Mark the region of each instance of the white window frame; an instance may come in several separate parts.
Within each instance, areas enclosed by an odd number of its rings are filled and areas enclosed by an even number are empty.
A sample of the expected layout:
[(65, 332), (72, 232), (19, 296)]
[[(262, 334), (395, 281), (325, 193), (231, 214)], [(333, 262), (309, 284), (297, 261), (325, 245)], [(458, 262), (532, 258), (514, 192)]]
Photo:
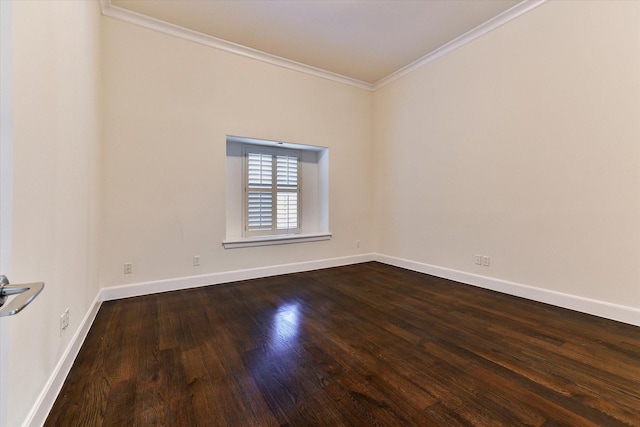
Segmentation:
[[(302, 155), (300, 151), (286, 148), (275, 148), (257, 145), (245, 144), (243, 148), (243, 184), (244, 189), (243, 202), (243, 219), (244, 237), (271, 236), (292, 235), (299, 234), (302, 229), (302, 176), (300, 164)], [(251, 229), (249, 223), (249, 194), (251, 190), (271, 193), (272, 207), (271, 228), (267, 229)], [(249, 182), (249, 153), (267, 155), (272, 157), (271, 183), (271, 187), (256, 186), (252, 187)], [(297, 219), (295, 228), (278, 228), (278, 193), (295, 193), (297, 197), (296, 204), (296, 215)], [(285, 187), (278, 187), (277, 182), (277, 156), (295, 157), (297, 162), (297, 185), (295, 188)]]

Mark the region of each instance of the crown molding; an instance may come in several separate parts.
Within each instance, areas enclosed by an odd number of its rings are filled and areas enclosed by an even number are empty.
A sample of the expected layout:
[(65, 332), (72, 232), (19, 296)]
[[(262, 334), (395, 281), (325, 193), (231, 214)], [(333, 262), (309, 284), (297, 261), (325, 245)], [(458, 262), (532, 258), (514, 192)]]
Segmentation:
[(511, 8), (435, 50), (394, 72), (373, 84), (352, 78), (277, 56), (211, 36), (112, 5), (110, 0), (100, 0), (102, 15), (210, 47), (218, 49), (241, 56), (265, 62), (280, 67), (300, 72), (369, 91), (375, 91), (404, 76), (494, 30), (541, 5), (549, 0), (524, 0)]
[(267, 63), (284, 68), (300, 72), (366, 90), (372, 91), (373, 87), (371, 84), (335, 73), (257, 50), (208, 35), (172, 24), (112, 5), (110, 0), (100, 0), (102, 15), (109, 17), (153, 30), (196, 43)]
[(481, 37), (541, 5), (549, 0), (524, 0), (511, 8), (469, 31), (424, 56), (394, 72), (373, 84), (373, 92), (429, 63)]

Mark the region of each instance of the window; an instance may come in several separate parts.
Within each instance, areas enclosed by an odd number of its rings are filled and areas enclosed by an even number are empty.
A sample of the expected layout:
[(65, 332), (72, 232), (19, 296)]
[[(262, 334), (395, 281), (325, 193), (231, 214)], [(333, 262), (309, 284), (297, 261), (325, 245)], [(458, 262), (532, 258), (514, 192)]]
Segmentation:
[(226, 184), (225, 189), (226, 235), (222, 245), (227, 249), (256, 246), (317, 241), (330, 239), (329, 224), (329, 148), (234, 136), (226, 136)]
[(293, 150), (275, 150), (264, 147), (247, 145), (245, 149), (245, 232), (245, 236), (284, 234), (294, 234), (299, 232), (301, 228), (300, 221), (300, 178), (299, 173), (300, 153)]

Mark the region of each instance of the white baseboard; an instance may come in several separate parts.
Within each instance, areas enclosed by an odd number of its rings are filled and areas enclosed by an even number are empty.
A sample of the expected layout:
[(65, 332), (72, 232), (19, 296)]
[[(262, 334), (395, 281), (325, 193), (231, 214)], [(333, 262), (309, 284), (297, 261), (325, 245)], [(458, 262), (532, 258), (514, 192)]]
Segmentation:
[(610, 303), (521, 284), (446, 268), (380, 254), (375, 254), (374, 260), (383, 263), (471, 285), (556, 306), (594, 315), (600, 317), (633, 325), (640, 326), (640, 309)]
[(39, 427), (43, 426), (50, 411), (59, 393), (92, 325), (101, 305), (100, 293), (98, 293), (69, 343), (66, 349), (55, 368), (51, 376), (44, 387), (24, 422), (22, 427)]
[(363, 254), (351, 256), (304, 262), (240, 270), (162, 280), (137, 283), (113, 287), (103, 288), (101, 292), (101, 301), (106, 301), (150, 294), (205, 286), (239, 281), (285, 274), (316, 270), (321, 269), (366, 262), (374, 260), (374, 254)]

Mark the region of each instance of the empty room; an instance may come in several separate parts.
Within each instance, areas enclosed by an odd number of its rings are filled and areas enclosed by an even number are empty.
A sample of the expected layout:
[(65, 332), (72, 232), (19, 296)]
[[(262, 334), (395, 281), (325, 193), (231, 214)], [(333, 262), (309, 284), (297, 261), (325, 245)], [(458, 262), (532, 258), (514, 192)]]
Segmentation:
[(0, 0), (0, 426), (467, 426), (595, 426), (640, 425), (640, 1), (488, 0), (289, 0)]

